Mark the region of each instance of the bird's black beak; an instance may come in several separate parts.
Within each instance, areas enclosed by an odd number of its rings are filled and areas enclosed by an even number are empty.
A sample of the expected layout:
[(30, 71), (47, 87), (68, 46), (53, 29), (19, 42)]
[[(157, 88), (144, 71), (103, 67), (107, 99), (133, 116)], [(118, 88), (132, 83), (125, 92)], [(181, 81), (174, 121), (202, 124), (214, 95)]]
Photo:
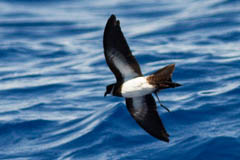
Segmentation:
[(107, 96), (107, 94), (111, 94), (111, 92), (115, 84), (111, 84), (106, 87), (106, 91), (104, 95), (105, 98)]
[(107, 90), (104, 95), (105, 98), (107, 94)]

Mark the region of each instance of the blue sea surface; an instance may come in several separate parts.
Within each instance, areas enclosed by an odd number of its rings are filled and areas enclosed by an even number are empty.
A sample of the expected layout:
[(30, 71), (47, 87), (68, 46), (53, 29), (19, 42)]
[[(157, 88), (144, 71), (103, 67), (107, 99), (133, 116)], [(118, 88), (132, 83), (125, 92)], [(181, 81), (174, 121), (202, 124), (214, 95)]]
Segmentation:
[[(83, 160), (122, 160), (135, 159), (158, 160), (240, 160), (240, 10), (240, 0), (213, 0), (209, 1), (191, 0), (180, 1), (176, 0), (137, 0), (104, 0), (100, 1), (94, 0), (44, 0), (40, 1), (28, 0), (1, 0), (0, 5), (0, 159), (27, 160)], [(115, 82), (115, 78), (105, 62), (102, 43), (103, 31), (107, 20), (111, 14), (115, 14), (121, 23), (122, 30), (132, 51), (139, 63), (144, 74), (150, 74), (166, 65), (175, 63), (176, 67), (173, 76), (173, 80), (184, 85), (178, 88), (164, 90), (159, 93), (159, 97), (164, 105), (168, 106), (171, 112), (166, 112), (163, 108), (158, 107), (159, 114), (170, 136), (170, 143), (165, 143), (154, 138), (144, 131), (129, 114), (126, 108), (124, 99), (111, 96), (104, 98), (105, 86)]]

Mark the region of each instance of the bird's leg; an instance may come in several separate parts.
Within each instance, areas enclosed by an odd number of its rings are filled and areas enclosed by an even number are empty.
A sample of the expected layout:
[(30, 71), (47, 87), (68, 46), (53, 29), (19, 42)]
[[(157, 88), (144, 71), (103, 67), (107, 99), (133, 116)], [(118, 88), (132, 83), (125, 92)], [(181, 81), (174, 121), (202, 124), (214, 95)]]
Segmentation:
[(167, 107), (162, 104), (161, 103), (159, 98), (156, 91), (155, 93), (154, 91), (154, 93), (158, 100), (160, 104), (160, 106), (167, 110), (169, 113), (170, 111)]

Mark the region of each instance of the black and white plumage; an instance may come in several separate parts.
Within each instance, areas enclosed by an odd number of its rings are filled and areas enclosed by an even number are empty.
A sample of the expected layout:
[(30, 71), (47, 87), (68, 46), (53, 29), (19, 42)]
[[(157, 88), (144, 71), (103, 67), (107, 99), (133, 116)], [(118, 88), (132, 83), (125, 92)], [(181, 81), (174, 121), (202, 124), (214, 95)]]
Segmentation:
[(126, 101), (127, 108), (131, 115), (142, 128), (147, 132), (154, 137), (164, 141), (169, 142), (169, 136), (165, 129), (157, 111), (156, 103), (151, 93), (156, 93), (161, 89), (178, 87), (180, 84), (172, 82), (172, 73), (174, 70), (175, 65), (171, 64), (159, 70), (153, 74), (148, 76), (144, 77), (141, 71), (140, 67), (135, 58), (132, 54), (125, 38), (121, 30), (119, 20), (116, 20), (115, 15), (111, 15), (107, 22), (104, 32), (103, 42), (105, 59), (109, 67), (115, 76), (117, 81), (116, 83), (108, 85), (106, 88), (105, 97), (107, 94), (111, 94), (114, 96), (124, 97)]

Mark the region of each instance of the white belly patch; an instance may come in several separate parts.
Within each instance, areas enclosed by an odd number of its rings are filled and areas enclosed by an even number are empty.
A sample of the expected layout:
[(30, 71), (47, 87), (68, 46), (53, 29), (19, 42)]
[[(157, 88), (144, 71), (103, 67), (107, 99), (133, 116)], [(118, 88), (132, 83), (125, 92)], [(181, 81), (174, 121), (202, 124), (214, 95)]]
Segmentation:
[(155, 89), (154, 86), (150, 85), (147, 81), (145, 77), (138, 77), (127, 81), (123, 83), (121, 90), (121, 92), (122, 96), (127, 98), (143, 96), (151, 93), (154, 92)]

